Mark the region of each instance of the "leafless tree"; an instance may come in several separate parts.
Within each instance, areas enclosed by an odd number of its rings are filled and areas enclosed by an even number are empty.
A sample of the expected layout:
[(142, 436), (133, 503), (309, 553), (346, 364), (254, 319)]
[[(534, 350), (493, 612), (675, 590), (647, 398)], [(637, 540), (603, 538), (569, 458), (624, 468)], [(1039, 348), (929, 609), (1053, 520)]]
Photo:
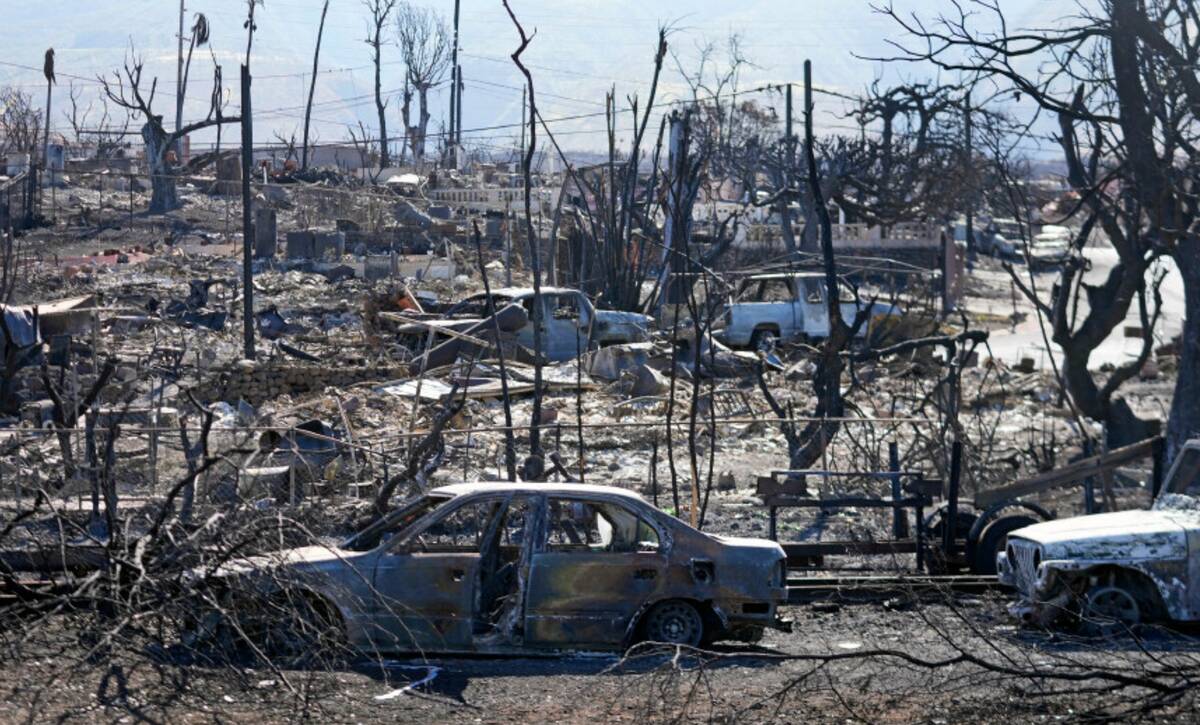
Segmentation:
[(123, 69), (114, 71), (112, 78), (99, 77), (106, 96), (120, 107), (141, 117), (143, 123), (141, 134), (146, 146), (146, 156), (151, 178), (152, 195), (150, 205), (150, 213), (164, 213), (178, 207), (176, 179), (180, 169), (179, 160), (171, 152), (176, 141), (186, 135), (211, 127), (240, 122), (240, 117), (223, 116), (223, 93), (219, 66), (214, 66), (214, 80), (208, 113), (203, 119), (186, 124), (178, 132), (168, 133), (163, 124), (163, 117), (152, 109), (157, 87), (157, 77), (153, 78), (147, 92), (143, 76), (144, 62), (131, 46), (126, 56)]
[(404, 107), (405, 124), (409, 124), (408, 107), (408, 86), (415, 93), (418, 104), (417, 125), (407, 127), (406, 132), (414, 163), (420, 164), (424, 161), (427, 131), (430, 115), (428, 108), (428, 92), (442, 80), (450, 62), (449, 35), (444, 17), (435, 11), (404, 0), (397, 6), (396, 25), (396, 35), (402, 58), (406, 66), (406, 97)]
[(42, 110), (34, 106), (33, 96), (14, 87), (0, 88), (0, 153), (25, 153), (32, 157), (36, 155), (42, 132)]
[(72, 129), (75, 146), (94, 148), (96, 158), (111, 158), (117, 150), (125, 146), (125, 141), (132, 118), (128, 109), (122, 109), (123, 113), (119, 120), (115, 120), (111, 117), (107, 94), (99, 96), (100, 105), (98, 118), (94, 117), (95, 101), (90, 99), (85, 106), (81, 106), (82, 89), (78, 88), (72, 83), (69, 87), (69, 110), (64, 112), (64, 117)]
[(281, 144), (285, 153), (285, 161), (295, 161), (299, 160), (297, 137), (295, 129), (288, 136), (278, 131), (274, 132), (274, 136), (277, 142)]
[(380, 169), (390, 166), (389, 146), (387, 134), (386, 113), (387, 101), (383, 98), (381, 75), (382, 48), (386, 43), (384, 32), (389, 17), (396, 6), (398, 0), (362, 0), (370, 15), (370, 20), (366, 42), (371, 50), (371, 57), (374, 68), (374, 95), (379, 124)]
[(375, 148), (371, 136), (361, 121), (359, 121), (357, 133), (353, 127), (348, 129), (350, 140), (360, 157), (360, 168), (367, 172), (372, 183), (378, 178), (378, 173), (370, 173), (372, 157), (376, 156), (378, 152)]
[[(544, 122), (539, 119), (566, 170), (563, 192), (572, 202), (564, 211), (564, 218), (569, 219), (568, 244), (570, 264), (564, 276), (589, 292), (602, 295), (606, 303), (617, 309), (642, 310), (649, 300), (643, 297), (643, 282), (653, 278), (655, 263), (661, 256), (661, 234), (653, 222), (663, 203), (661, 156), (665, 119), (660, 123), (653, 152), (646, 154), (644, 146), (667, 48), (667, 29), (659, 30), (648, 99), (644, 110), (636, 96), (628, 98), (628, 113), (634, 124), (631, 145), (626, 153), (618, 149), (616, 128), (622, 111), (617, 110), (615, 91), (606, 96), (607, 158), (603, 163), (579, 169), (568, 160)], [(644, 178), (639, 174), (640, 165), (649, 159), (650, 175)], [(657, 288), (648, 299), (657, 299)], [(638, 237), (648, 235), (650, 240)]]
[(973, 172), (973, 165), (963, 162), (961, 89), (956, 86), (925, 83), (902, 84), (884, 88), (877, 80), (853, 107), (849, 115), (862, 127), (877, 127), (878, 134), (862, 134), (856, 152), (859, 157), (854, 173), (847, 174), (832, 196), (854, 218), (875, 225), (889, 226), (900, 222), (930, 219), (940, 220), (961, 206), (965, 181), (962, 174)]
[[(889, 6), (881, 7), (915, 42), (899, 48), (898, 59), (935, 63), (940, 68), (968, 74), (992, 85), (996, 92), (1031, 98), (1041, 111), (1056, 115), (1070, 185), (1081, 199), (1077, 212), (1086, 220), (1074, 241), (1075, 259), (1064, 274), (1049, 310), (1057, 321), (1070, 317), (1068, 289), (1082, 287), (1090, 308), (1075, 324), (1055, 324), (1055, 339), (1064, 351), (1064, 378), (1073, 402), (1086, 416), (1106, 422), (1113, 445), (1142, 438), (1156, 430), (1155, 422), (1141, 419), (1109, 389), (1113, 378), (1102, 384), (1088, 368), (1089, 356), (1123, 322), (1133, 302), (1145, 299), (1146, 273), (1157, 256), (1172, 255), (1178, 264), (1189, 305), (1200, 298), (1200, 281), (1197, 179), (1200, 167), (1200, 81), (1195, 60), (1200, 54), (1200, 37), (1194, 31), (1197, 3), (1160, 0), (1138, 3), (1109, 0), (1080, 10), (1071, 20), (1054, 29), (1010, 30), (998, 2), (980, 0), (955, 6), (954, 13), (925, 24), (919, 17), (902, 16)], [(1177, 380), (1168, 427), (1168, 458), (1186, 441), (1200, 432), (1200, 315), (1185, 316)], [(1119, 258), (1104, 281), (1094, 286), (1081, 281), (1088, 231), (1101, 229)], [(1118, 382), (1138, 372), (1123, 365), (1114, 375)], [(1025, 58), (1040, 61), (1036, 66), (1024, 65)]]

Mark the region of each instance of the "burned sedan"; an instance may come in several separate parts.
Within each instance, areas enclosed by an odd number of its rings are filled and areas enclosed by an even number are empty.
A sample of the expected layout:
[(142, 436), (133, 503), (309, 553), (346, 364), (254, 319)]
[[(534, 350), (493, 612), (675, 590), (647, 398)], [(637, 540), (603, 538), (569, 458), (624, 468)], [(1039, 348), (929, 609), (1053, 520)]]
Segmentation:
[(997, 556), (997, 570), (1001, 581), (1017, 589), (1021, 598), (1010, 610), (1022, 620), (1047, 626), (1072, 617), (1088, 628), (1108, 630), (1155, 620), (1200, 621), (1200, 475), (1200, 440), (1192, 440), (1179, 453), (1151, 510), (1108, 513), (1040, 523), (1010, 532), (1005, 551)]
[[(470, 483), (442, 487), (408, 501), (380, 521), (336, 547), (315, 546), (282, 551), (228, 565), (209, 578), (263, 598), (276, 598), (276, 614), (302, 609), (310, 621), (281, 623), (291, 631), (275, 640), (303, 638), (303, 630), (334, 632), (351, 648), (361, 651), (401, 651), (514, 653), (580, 648), (617, 650), (642, 639), (694, 646), (722, 638), (755, 640), (766, 627), (787, 628), (776, 608), (786, 600), (784, 551), (772, 541), (716, 537), (697, 531), (622, 488), (585, 485)], [(237, 606), (225, 608), (226, 615), (240, 616)]]

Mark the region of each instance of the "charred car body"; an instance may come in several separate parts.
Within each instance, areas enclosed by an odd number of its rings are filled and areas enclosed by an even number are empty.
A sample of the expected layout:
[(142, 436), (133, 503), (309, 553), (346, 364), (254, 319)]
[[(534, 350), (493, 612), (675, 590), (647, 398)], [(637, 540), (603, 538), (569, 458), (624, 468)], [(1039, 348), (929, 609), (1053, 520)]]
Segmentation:
[[(544, 358), (557, 362), (573, 359), (588, 351), (591, 343), (600, 345), (646, 341), (653, 318), (637, 313), (596, 309), (587, 295), (576, 289), (542, 286), (540, 320)], [(516, 342), (527, 348), (534, 349), (535, 300), (535, 291), (531, 288), (505, 288), (492, 291), (491, 307), (486, 293), (470, 296), (448, 308), (440, 318), (399, 328), (399, 333), (422, 335), (428, 330), (442, 328), (457, 332), (463, 332), (479, 324), (489, 313), (489, 309), (502, 310), (511, 305), (520, 305), (527, 315), (515, 331)]]
[(321, 624), (285, 622), (292, 640), (304, 638), (304, 630), (334, 632), (348, 647), (361, 651), (403, 651), (500, 653), (543, 652), (572, 648), (619, 649), (641, 639), (691, 645), (723, 638), (755, 640), (766, 627), (787, 628), (775, 609), (786, 600), (784, 551), (775, 543), (766, 540), (721, 538), (699, 532), (624, 490), (605, 486), (534, 484), (459, 484), (439, 488), (410, 500), (383, 519), (336, 547), (315, 546), (287, 550), (230, 564), (205, 577), (233, 594), (224, 612), (251, 618), (242, 602), (277, 599), (276, 613), (303, 610)]
[(1193, 440), (1180, 451), (1151, 510), (1107, 513), (1040, 523), (1010, 532), (1005, 551), (997, 555), (997, 569), (1001, 582), (1017, 588), (1021, 598), (1011, 611), (1023, 620), (1048, 626), (1068, 614), (1089, 625), (1128, 626), (1152, 620), (1200, 621), (1200, 440)]

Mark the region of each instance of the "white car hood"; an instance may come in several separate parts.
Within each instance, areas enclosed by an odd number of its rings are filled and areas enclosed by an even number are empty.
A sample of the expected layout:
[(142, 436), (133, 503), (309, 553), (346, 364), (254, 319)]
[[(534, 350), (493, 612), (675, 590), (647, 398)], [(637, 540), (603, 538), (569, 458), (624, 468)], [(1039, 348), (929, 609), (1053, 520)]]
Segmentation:
[(1111, 560), (1180, 559), (1187, 557), (1186, 529), (1180, 521), (1189, 517), (1179, 512), (1155, 510), (1138, 510), (1083, 516), (1035, 524), (1012, 532), (1011, 538), (1029, 540), (1042, 546), (1042, 560), (1061, 559)]

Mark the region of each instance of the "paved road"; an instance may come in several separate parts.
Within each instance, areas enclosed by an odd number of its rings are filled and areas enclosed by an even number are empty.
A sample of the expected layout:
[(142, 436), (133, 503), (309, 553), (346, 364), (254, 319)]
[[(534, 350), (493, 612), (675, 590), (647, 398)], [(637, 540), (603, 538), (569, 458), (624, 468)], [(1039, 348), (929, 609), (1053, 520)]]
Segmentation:
[[(1023, 357), (1033, 357), (1037, 366), (1049, 366), (1047, 351), (1033, 307), (1022, 296), (1018, 301), (1018, 308), (1026, 314), (1026, 319), (1017, 325), (1015, 330), (1009, 328), (994, 330), (989, 338), (994, 357), (1013, 363)], [(1179, 334), (1186, 309), (1182, 281), (1173, 260), (1168, 258), (1161, 262), (1167, 274), (1162, 287), (1163, 310), (1155, 332), (1155, 345), (1163, 344)], [(1140, 351), (1140, 338), (1125, 338), (1124, 325), (1141, 326), (1136, 301), (1131, 307), (1124, 324), (1116, 328), (1107, 340), (1093, 352), (1088, 365), (1094, 370), (1107, 363), (1119, 365), (1135, 358)], [(1088, 284), (1099, 284), (1108, 275), (1117, 260), (1116, 252), (1110, 248), (1092, 248), (1087, 251), (1093, 266), (1084, 278)], [(968, 307), (974, 311), (985, 311), (1000, 315), (1009, 315), (1012, 311), (1011, 297), (1004, 295), (991, 299), (967, 298)], [(1008, 274), (1002, 271), (977, 269), (975, 274), (985, 278), (995, 286), (1008, 287)], [(1057, 277), (1056, 272), (1036, 273), (1036, 285), (1046, 298)], [(1051, 342), (1050, 349), (1057, 360), (1061, 360), (1061, 350)], [(1086, 300), (1080, 304), (1079, 319), (1083, 319), (1087, 309)]]

